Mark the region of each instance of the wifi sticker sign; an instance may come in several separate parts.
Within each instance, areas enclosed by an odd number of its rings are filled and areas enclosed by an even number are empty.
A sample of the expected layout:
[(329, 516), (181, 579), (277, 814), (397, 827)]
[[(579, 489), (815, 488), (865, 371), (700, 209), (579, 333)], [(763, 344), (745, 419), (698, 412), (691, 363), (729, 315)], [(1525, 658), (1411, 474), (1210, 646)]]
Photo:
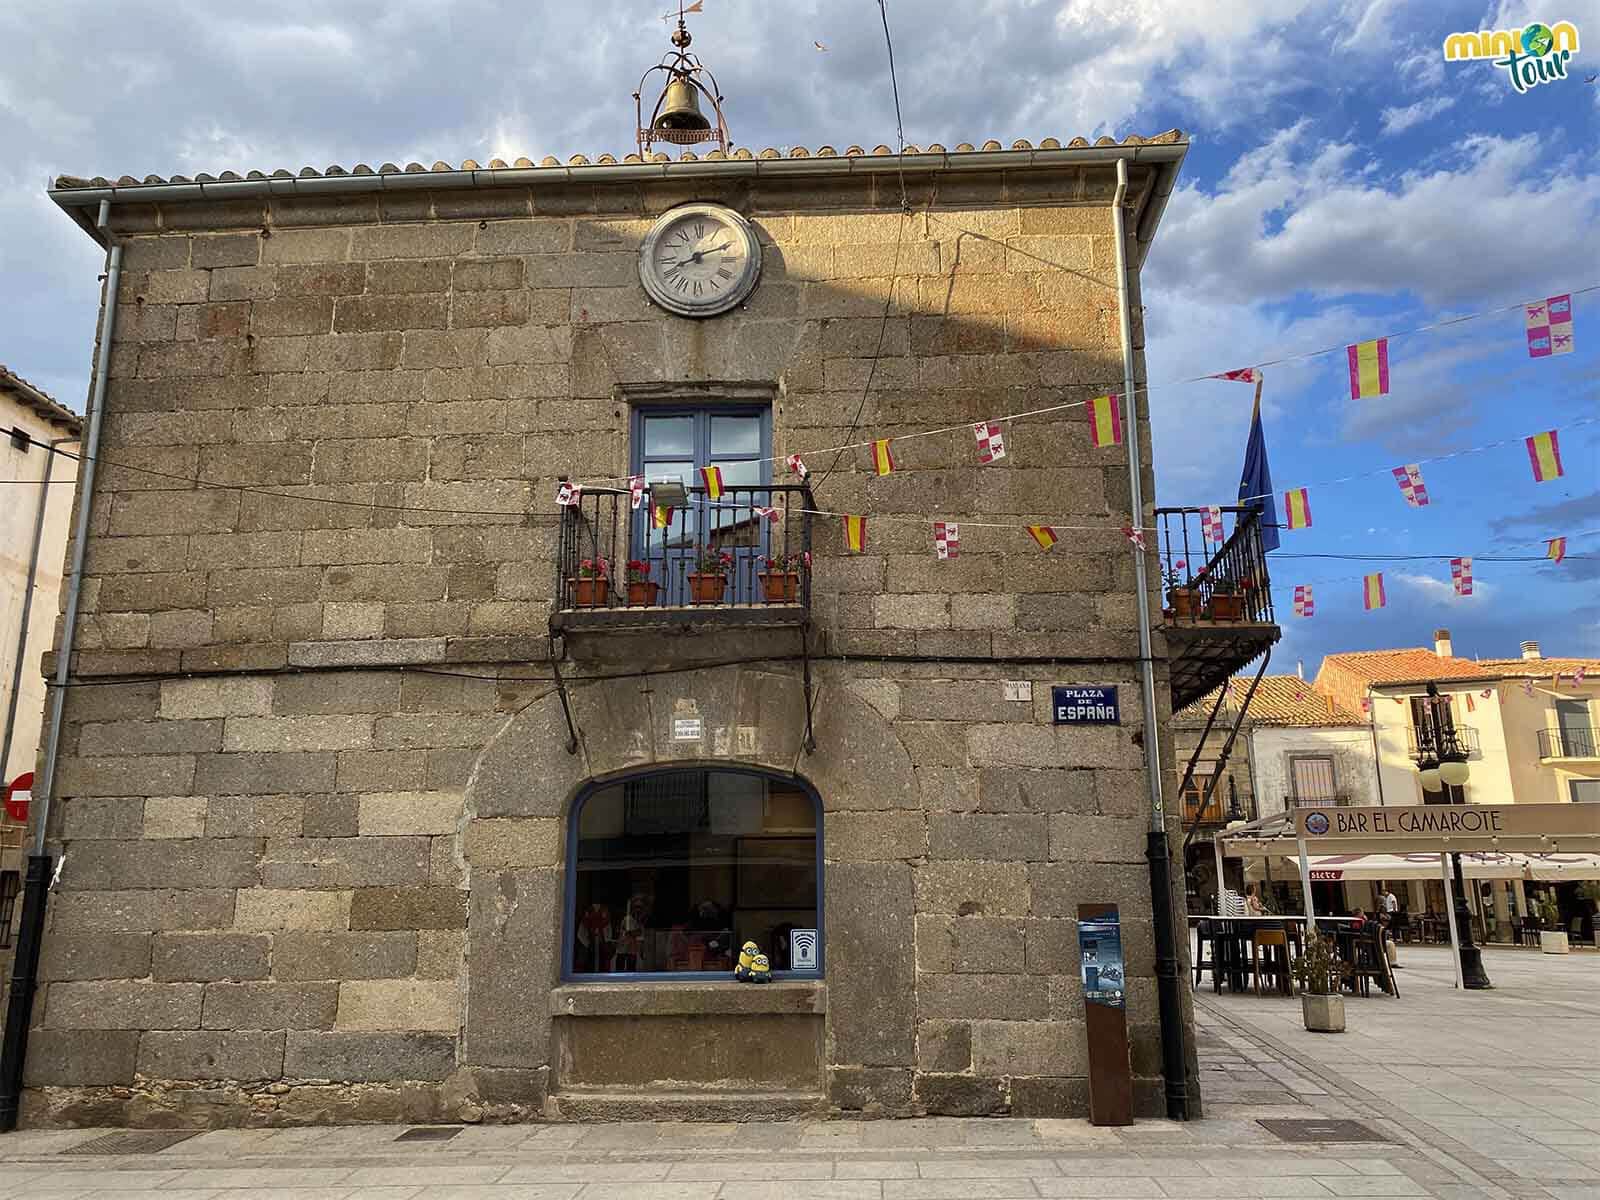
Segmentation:
[(790, 966), (793, 971), (815, 971), (819, 969), (819, 954), (820, 944), (817, 929), (794, 929), (790, 936)]

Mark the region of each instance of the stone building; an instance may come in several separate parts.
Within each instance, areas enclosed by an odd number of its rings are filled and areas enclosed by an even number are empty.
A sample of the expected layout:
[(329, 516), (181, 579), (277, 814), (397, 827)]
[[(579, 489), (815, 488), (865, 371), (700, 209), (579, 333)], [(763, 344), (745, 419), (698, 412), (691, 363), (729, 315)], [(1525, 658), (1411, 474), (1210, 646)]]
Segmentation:
[[(1187, 145), (1176, 132), (1144, 140), (750, 154), (340, 169), (213, 179), (60, 179), (52, 196), (96, 238), (123, 251), (74, 679), (50, 833), (68, 860), (50, 907), (23, 1114), (33, 1122), (265, 1122), (811, 1113), (1084, 1114), (1088, 1089), (1075, 920), (1080, 902), (1119, 903), (1127, 948), (1126, 1007), (1139, 1112), (1164, 1111), (1146, 834), (1149, 815), (1126, 446), (1093, 448), (1081, 407), (1005, 425), (1006, 457), (980, 464), (970, 423), (1121, 391), (1114, 198), (1123, 163), (1134, 370), (1143, 379), (1137, 275)], [(673, 245), (680, 273), (750, 232), (726, 286), (758, 280), (736, 308), (699, 320), (657, 303), (640, 280)], [(1050, 686), (1120, 686), (1121, 724), (1053, 726)], [(720, 605), (692, 604), (687, 576), (702, 551), (732, 562)], [(729, 971), (744, 939), (757, 940), (779, 977), (766, 988), (733, 983)], [(813, 451), (953, 425), (954, 432), (894, 442), (894, 473), (875, 475), (869, 450)], [(963, 528), (958, 558), (934, 557), (932, 520), (1016, 525)], [(622, 561), (647, 561), (659, 593), (627, 607)], [(708, 206), (709, 239), (676, 241), (687, 204)], [(757, 576), (794, 574), (799, 588), (768, 603)], [(839, 513), (867, 517), (865, 547), (851, 551)], [(1057, 525), (1060, 543), (1043, 553), (1022, 526)], [(650, 502), (634, 511), (627, 480), (647, 476)], [(603, 596), (582, 564), (612, 559)], [(1189, 681), (1203, 691), (1232, 666), (1210, 664)], [(729, 494), (714, 502), (706, 466), (717, 465)], [(1143, 399), (1144, 496), (1153, 495)], [(1164, 660), (1156, 719), (1170, 715)], [(783, 467), (809, 453), (808, 482)]]

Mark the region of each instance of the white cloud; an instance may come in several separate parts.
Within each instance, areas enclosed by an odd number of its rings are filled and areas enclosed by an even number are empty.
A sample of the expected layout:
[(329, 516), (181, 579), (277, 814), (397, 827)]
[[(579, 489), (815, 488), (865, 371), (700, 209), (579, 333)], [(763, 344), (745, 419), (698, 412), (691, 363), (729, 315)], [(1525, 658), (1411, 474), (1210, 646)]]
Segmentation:
[(1450, 109), (1456, 102), (1453, 96), (1434, 96), (1403, 107), (1390, 107), (1383, 109), (1380, 115), (1381, 134), (1394, 135), (1408, 130), (1433, 118)]
[(1471, 605), (1489, 602), (1498, 591), (1497, 585), (1475, 579), (1472, 594), (1465, 596), (1455, 595), (1448, 564), (1440, 563), (1441, 576), (1405, 571), (1386, 572), (1386, 578), (1396, 583), (1436, 610), (1443, 610), (1452, 606)]

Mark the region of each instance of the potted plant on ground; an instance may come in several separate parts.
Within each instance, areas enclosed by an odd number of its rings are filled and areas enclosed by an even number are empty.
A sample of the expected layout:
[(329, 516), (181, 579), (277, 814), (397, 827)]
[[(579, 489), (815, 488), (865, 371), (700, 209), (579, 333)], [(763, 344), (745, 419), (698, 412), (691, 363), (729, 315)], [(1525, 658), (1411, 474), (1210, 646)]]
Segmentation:
[(1539, 934), (1540, 947), (1544, 954), (1563, 955), (1570, 953), (1569, 934), (1562, 928), (1559, 905), (1552, 891), (1546, 891), (1537, 903), (1542, 927)]
[(1181, 620), (1193, 619), (1196, 614), (1195, 609), (1196, 596), (1192, 587), (1186, 586), (1184, 577), (1175, 566), (1167, 569), (1163, 575), (1169, 607), (1174, 618)]
[(609, 590), (609, 563), (604, 557), (582, 559), (578, 565), (576, 577), (569, 579), (575, 606), (580, 608), (601, 607), (607, 605)]
[(767, 569), (759, 574), (764, 600), (770, 604), (794, 604), (799, 594), (800, 573), (804, 560), (803, 554), (783, 554), (763, 558)]
[(648, 562), (641, 560), (630, 560), (626, 566), (627, 603), (631, 607), (655, 605), (659, 589), (659, 585), (650, 579), (651, 567)]
[(695, 563), (695, 570), (688, 575), (691, 603), (695, 605), (722, 604), (727, 582), (727, 575), (733, 564), (733, 557), (729, 552), (707, 546), (698, 552)]
[(1227, 579), (1218, 579), (1213, 586), (1208, 610), (1211, 619), (1221, 622), (1239, 622), (1243, 615), (1243, 590), (1239, 584)]
[(1333, 938), (1324, 934), (1308, 937), (1304, 951), (1293, 965), (1293, 975), (1301, 990), (1303, 1022), (1309, 1032), (1343, 1032), (1346, 1027), (1344, 1000), (1340, 990), (1347, 969), (1337, 956)]

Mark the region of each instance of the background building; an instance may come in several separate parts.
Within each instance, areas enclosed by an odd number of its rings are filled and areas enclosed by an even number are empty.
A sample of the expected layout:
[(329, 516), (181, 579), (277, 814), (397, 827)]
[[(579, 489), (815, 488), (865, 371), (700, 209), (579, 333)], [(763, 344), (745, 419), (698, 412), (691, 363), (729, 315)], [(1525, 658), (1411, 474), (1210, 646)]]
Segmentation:
[[(80, 417), (0, 365), (0, 479), (40, 481), (38, 488), (10, 485), (0, 512), (0, 714), (13, 712), (0, 784), (34, 770), (45, 691), (41, 662), (53, 635), (71, 512), (71, 484), (77, 473), (77, 459), (50, 452), (50, 443), (75, 440), (81, 433)], [(7, 993), (23, 869), (24, 826), (0, 808), (0, 1004)], [(33, 590), (25, 645), (22, 638), (23, 606), (31, 565)]]

